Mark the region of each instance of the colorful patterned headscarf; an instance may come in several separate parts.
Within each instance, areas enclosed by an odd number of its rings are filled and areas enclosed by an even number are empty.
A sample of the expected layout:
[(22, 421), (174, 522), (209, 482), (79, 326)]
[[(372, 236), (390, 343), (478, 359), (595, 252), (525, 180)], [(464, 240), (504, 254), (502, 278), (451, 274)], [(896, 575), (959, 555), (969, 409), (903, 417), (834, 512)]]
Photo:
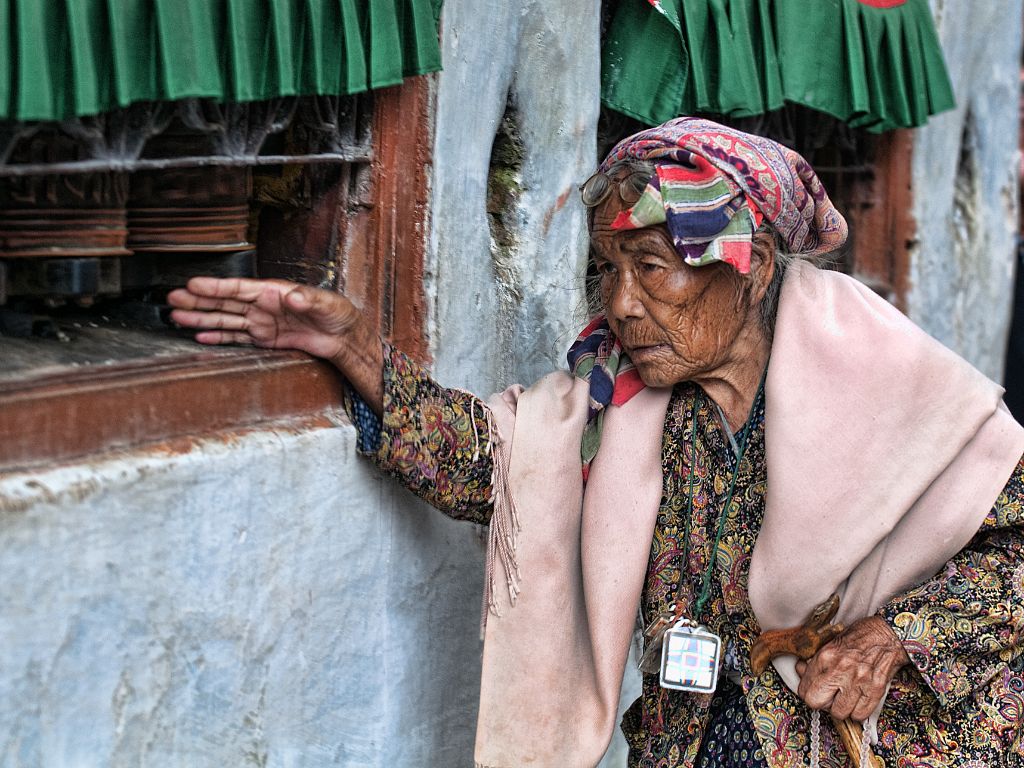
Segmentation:
[[(832, 251), (846, 241), (847, 222), (832, 204), (812, 167), (796, 152), (769, 139), (741, 132), (705, 119), (681, 117), (621, 140), (599, 167), (604, 173), (616, 162), (629, 159), (655, 163), (655, 173), (635, 204), (612, 221), (613, 229), (634, 229), (665, 223), (678, 253), (689, 265), (702, 266), (721, 260), (744, 274), (749, 272), (753, 234), (765, 219), (778, 232), (790, 254), (818, 254)], [(578, 377), (590, 380), (590, 419), (583, 439), (582, 452), (585, 473), (599, 446), (601, 411), (610, 404), (623, 404), (644, 385), (603, 316), (599, 315), (588, 324), (568, 352), (569, 367)]]
[(812, 254), (832, 251), (847, 239), (847, 223), (833, 206), (813, 169), (798, 153), (771, 140), (731, 129), (709, 120), (683, 117), (641, 132), (621, 141), (602, 163), (600, 170), (607, 171), (615, 162), (631, 159), (655, 163), (656, 173), (636, 204), (613, 221), (613, 228), (626, 229), (666, 223), (678, 251), (688, 263), (697, 266), (720, 260), (731, 264), (741, 273), (749, 273), (751, 236), (764, 217), (781, 236), (790, 253)]
[(680, 149), (677, 154), (690, 156), (681, 163), (660, 163), (655, 166), (655, 172), (637, 202), (629, 209), (621, 212), (612, 223), (612, 230), (635, 229), (666, 223), (676, 249), (689, 266), (703, 266), (718, 261), (726, 262), (742, 274), (749, 274), (753, 233), (764, 219), (761, 212), (737, 184), (705, 159)]

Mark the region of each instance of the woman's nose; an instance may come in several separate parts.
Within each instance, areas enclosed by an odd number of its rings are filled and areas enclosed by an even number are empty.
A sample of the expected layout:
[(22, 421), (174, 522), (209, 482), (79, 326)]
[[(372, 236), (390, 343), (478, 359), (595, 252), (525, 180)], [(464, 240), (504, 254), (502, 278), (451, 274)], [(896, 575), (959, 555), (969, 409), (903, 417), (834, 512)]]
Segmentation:
[(620, 278), (616, 281), (609, 298), (608, 312), (614, 319), (621, 320), (642, 317), (645, 312), (643, 304), (640, 300), (638, 286), (631, 272), (626, 271), (621, 274)]

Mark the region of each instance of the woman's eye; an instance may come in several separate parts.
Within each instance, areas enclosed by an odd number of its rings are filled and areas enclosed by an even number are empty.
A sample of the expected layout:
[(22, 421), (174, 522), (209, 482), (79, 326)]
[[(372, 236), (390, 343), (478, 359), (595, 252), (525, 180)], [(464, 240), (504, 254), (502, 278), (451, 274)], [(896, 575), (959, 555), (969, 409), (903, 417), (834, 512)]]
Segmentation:
[(604, 275), (610, 275), (615, 273), (616, 269), (614, 265), (608, 262), (597, 263), (597, 270), (599, 274)]
[(645, 261), (641, 263), (640, 267), (643, 272), (648, 274), (652, 274), (663, 269), (664, 267), (661, 263)]

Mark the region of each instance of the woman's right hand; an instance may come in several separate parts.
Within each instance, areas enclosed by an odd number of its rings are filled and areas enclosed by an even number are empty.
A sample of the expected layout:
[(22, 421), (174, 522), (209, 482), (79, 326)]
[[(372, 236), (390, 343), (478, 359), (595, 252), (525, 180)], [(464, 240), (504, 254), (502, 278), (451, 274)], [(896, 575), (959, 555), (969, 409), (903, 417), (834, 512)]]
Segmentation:
[(186, 288), (172, 291), (167, 298), (172, 308), (171, 319), (180, 326), (197, 329), (196, 340), (204, 344), (241, 344), (276, 349), (294, 349), (304, 351), (332, 362), (361, 394), (371, 408), (379, 413), (382, 408), (382, 379), (383, 357), (380, 341), (357, 308), (343, 295), (320, 289), (279, 280), (226, 279), (197, 277), (190, 280)]
[(278, 280), (225, 279), (199, 277), (189, 280), (187, 288), (174, 290), (167, 299), (174, 309), (170, 316), (179, 325), (200, 330), (195, 339), (203, 344), (244, 344), (277, 349), (297, 349), (330, 360), (339, 355), (352, 328), (361, 318), (358, 310), (344, 296), (323, 290)]

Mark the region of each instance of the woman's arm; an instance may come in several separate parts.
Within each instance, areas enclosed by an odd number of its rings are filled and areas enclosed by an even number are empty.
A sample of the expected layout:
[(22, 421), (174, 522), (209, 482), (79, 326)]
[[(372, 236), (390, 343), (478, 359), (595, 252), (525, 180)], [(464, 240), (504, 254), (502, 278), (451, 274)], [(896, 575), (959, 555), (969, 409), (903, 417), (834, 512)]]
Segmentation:
[(173, 308), (171, 317), (178, 325), (198, 329), (195, 340), (205, 344), (239, 344), (278, 349), (294, 349), (304, 351), (332, 362), (378, 416), (383, 410), (382, 374), (383, 357), (379, 340), (360, 311), (344, 295), (279, 280), (224, 279), (199, 277), (190, 280), (186, 288), (172, 291), (167, 298)]
[(176, 324), (197, 329), (196, 340), (205, 344), (245, 344), (268, 348), (301, 350), (330, 361), (341, 371), (352, 389), (345, 398), (346, 408), (359, 433), (358, 448), (382, 469), (449, 516), (486, 524), (491, 515), (491, 439), (488, 406), (471, 394), (439, 386), (414, 360), (382, 343), (358, 309), (343, 295), (283, 281), (234, 279), (193, 278), (185, 289), (174, 290), (168, 298)]
[(489, 412), (486, 404), (471, 394), (460, 390), (444, 388), (430, 377), (423, 368), (400, 351), (384, 344), (383, 389), (384, 416), (376, 426), (378, 435), (370, 435), (360, 426), (360, 451), (369, 457), (386, 473), (394, 477), (411, 491), (449, 516), (482, 524), (489, 523), (492, 510), (492, 452)]
[(1022, 459), (975, 538), (931, 580), (889, 602), (879, 613), (893, 629), (908, 652), (910, 660), (943, 707), (952, 707), (988, 683), (1003, 668), (1024, 654), (1024, 463)]
[(1024, 652), (1024, 588), (1020, 582), (1024, 571), (1024, 462), (1023, 458), (975, 537), (938, 574), (921, 585), (890, 600), (878, 613), (855, 623), (808, 662), (796, 665), (802, 680), (798, 692), (811, 707), (825, 709), (840, 718), (864, 719), (878, 705), (896, 671), (911, 663), (944, 707), (954, 706), (990, 680), (997, 669)]

